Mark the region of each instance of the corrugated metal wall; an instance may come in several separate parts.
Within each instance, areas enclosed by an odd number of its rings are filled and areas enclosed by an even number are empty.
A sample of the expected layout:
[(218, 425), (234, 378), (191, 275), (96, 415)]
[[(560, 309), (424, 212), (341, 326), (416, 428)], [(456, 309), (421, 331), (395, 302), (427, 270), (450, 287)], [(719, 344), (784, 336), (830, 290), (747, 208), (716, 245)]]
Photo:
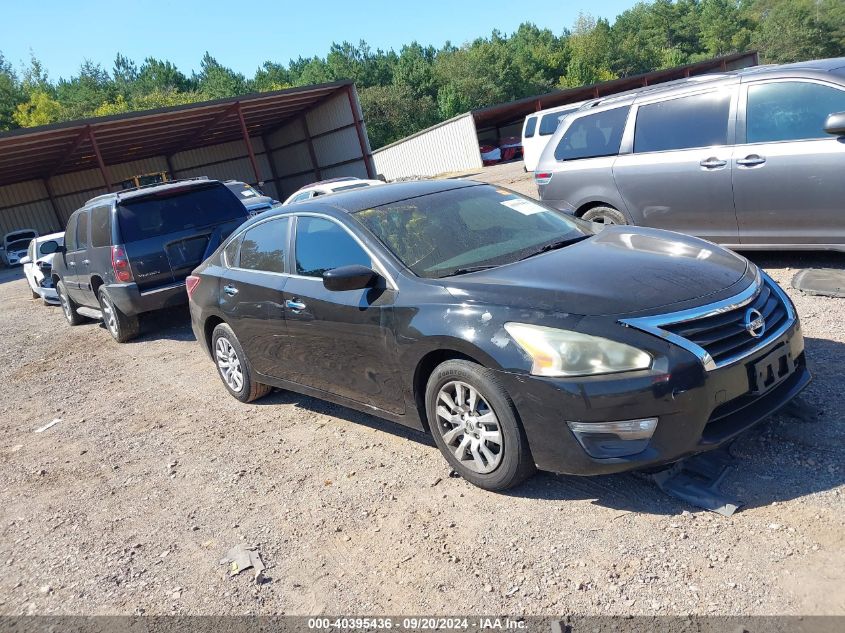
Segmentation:
[[(251, 141), (263, 182), (261, 187), (267, 195), (282, 199), (300, 187), (316, 180), (345, 176), (368, 177), (366, 162), (370, 151), (356, 91), (350, 92), (354, 110), (350, 105), (350, 95), (343, 89), (301, 116), (264, 137), (252, 137)], [(54, 176), (49, 183), (57, 208), (53, 208), (46, 183), (40, 179), (0, 187), (0, 238), (7, 232), (21, 228), (35, 228), (42, 234), (62, 229), (71, 213), (90, 199), (107, 191), (99, 170), (95, 169)], [(171, 178), (203, 176), (224, 180), (234, 179), (257, 184), (245, 143), (241, 140), (177, 153), (170, 157)], [(162, 156), (107, 166), (114, 186), (119, 189), (120, 182), (136, 175), (169, 170), (167, 158)], [(364, 132), (364, 152), (356, 129), (356, 118)], [(306, 121), (316, 162), (312, 161), (306, 130)]]
[(479, 151), (478, 140), (473, 115), (467, 113), (373, 152), (373, 158), (377, 172), (389, 180), (401, 177), (422, 176), (433, 176), (449, 172), (480, 168), (482, 163)]

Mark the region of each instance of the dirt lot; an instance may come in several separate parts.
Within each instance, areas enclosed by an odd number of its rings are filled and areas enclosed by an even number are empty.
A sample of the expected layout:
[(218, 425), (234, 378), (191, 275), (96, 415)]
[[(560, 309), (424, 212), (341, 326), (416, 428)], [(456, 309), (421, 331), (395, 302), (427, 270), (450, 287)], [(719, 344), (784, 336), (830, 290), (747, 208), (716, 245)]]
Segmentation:
[[(0, 273), (0, 614), (81, 614), (410, 614), (415, 613), (606, 614), (845, 614), (845, 378), (845, 300), (803, 296), (788, 286), (796, 269), (808, 266), (845, 266), (842, 256), (761, 254), (752, 256), (793, 296), (803, 321), (813, 381), (804, 398), (820, 415), (801, 420), (784, 413), (757, 427), (732, 447), (738, 462), (725, 486), (748, 505), (731, 519), (705, 512), (668, 497), (640, 477), (621, 475), (586, 479), (542, 474), (508, 495), (490, 494), (449, 476), (445, 463), (429, 439), (366, 415), (281, 391), (253, 405), (243, 405), (229, 397), (191, 334), (186, 309), (144, 321), (144, 335), (134, 343), (117, 346), (97, 322), (68, 328), (59, 310), (31, 300), (19, 270)], [(257, 546), (267, 567), (265, 583), (254, 585), (248, 572), (230, 579), (218, 561), (238, 543)], [(506, 165), (485, 171), (484, 178), (532, 192), (520, 168)], [(42, 433), (33, 432), (56, 417), (62, 421)]]

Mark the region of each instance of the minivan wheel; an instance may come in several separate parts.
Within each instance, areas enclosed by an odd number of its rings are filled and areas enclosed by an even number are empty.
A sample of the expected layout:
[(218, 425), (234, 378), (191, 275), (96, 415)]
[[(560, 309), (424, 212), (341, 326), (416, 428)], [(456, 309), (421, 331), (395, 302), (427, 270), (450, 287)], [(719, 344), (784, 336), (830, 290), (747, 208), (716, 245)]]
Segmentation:
[(492, 491), (501, 491), (517, 485), (532, 475), (536, 470), (524, 432), (518, 420), (513, 403), (493, 372), (475, 363), (462, 360), (451, 360), (439, 365), (428, 380), (425, 399), (427, 419), (436, 443), (448, 462), (463, 478), (477, 486)]
[(230, 394), (241, 402), (248, 403), (267, 395), (273, 389), (268, 385), (262, 384), (252, 380), (249, 364), (243, 349), (233, 331), (227, 324), (222, 323), (216, 326), (212, 334), (212, 351), (219, 375)]
[(598, 206), (590, 209), (584, 213), (581, 217), (585, 220), (601, 224), (612, 225), (627, 225), (628, 221), (624, 214), (618, 210), (607, 206)]
[(138, 316), (129, 316), (125, 314), (116, 307), (108, 294), (107, 290), (101, 286), (98, 292), (98, 297), (101, 309), (104, 324), (106, 328), (115, 340), (120, 343), (127, 342), (138, 336), (140, 328)]
[(59, 281), (56, 285), (56, 289), (62, 309), (64, 315), (69, 325), (74, 326), (78, 325), (84, 322), (84, 317), (77, 313), (75, 303), (71, 300), (67, 293), (65, 285), (63, 281)]

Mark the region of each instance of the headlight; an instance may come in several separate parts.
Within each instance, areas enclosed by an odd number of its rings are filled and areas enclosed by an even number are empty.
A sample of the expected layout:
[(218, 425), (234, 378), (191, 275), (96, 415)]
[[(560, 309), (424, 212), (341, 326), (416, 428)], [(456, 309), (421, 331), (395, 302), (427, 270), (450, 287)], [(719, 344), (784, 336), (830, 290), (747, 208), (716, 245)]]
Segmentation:
[(649, 354), (634, 347), (607, 339), (576, 332), (514, 322), (505, 324), (506, 331), (533, 360), (531, 374), (543, 376), (580, 376), (612, 373), (650, 368), (652, 359)]

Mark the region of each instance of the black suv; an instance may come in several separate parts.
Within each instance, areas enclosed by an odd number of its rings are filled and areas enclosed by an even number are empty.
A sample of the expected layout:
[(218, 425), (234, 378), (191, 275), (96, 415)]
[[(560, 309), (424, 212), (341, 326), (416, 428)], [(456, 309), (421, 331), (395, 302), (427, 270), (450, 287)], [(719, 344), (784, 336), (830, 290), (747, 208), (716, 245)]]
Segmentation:
[(228, 235), (247, 219), (248, 211), (224, 184), (215, 180), (197, 179), (169, 183), (99, 196), (90, 200), (69, 218), (64, 243), (54, 259), (52, 275), (65, 316), (71, 325), (78, 325), (85, 317), (102, 318), (108, 330), (119, 343), (127, 341), (139, 334), (138, 314), (186, 303), (185, 279), (192, 270), (211, 254)]

